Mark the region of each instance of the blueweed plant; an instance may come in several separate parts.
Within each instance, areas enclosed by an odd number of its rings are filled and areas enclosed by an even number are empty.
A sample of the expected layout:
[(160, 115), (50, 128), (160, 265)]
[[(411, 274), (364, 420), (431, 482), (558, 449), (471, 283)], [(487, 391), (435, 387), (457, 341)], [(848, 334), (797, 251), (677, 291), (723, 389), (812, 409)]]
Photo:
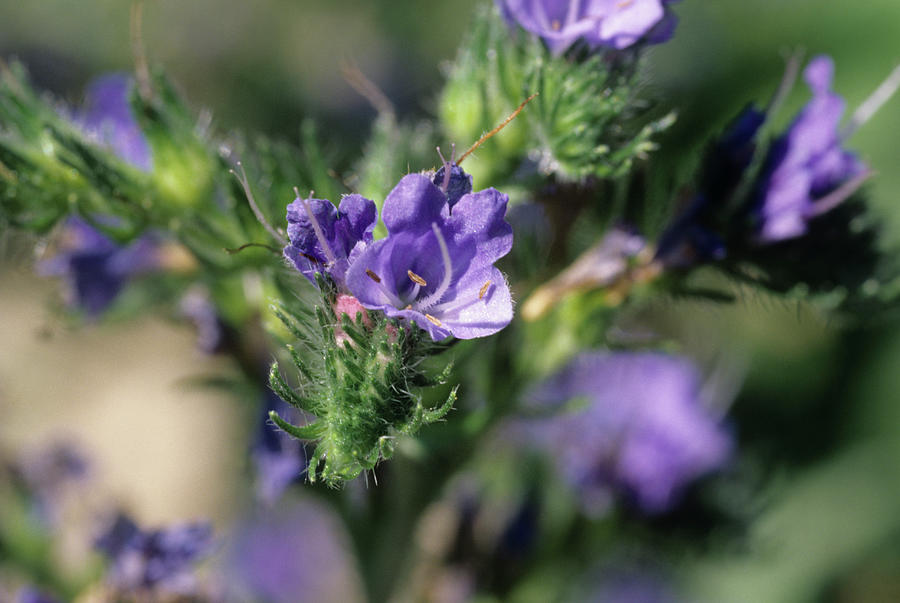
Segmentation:
[[(62, 483), (84, 472), (76, 456), (64, 453), (11, 470), (16, 487), (0, 488), (1, 504), (19, 511), (0, 514), (0, 564), (21, 576), (18, 601), (64, 600), (99, 587), (108, 600), (347, 600), (439, 600), (442, 588), (479, 600), (562, 600), (588, 592), (671, 592), (655, 579), (615, 580), (615, 539), (691, 505), (727, 515), (726, 503), (702, 497), (739, 469), (740, 445), (728, 408), (737, 388), (714, 387), (717, 370), (694, 359), (676, 337), (616, 341), (617, 321), (652, 300), (684, 295), (728, 304), (732, 289), (695, 287), (696, 275), (709, 273), (815, 304), (833, 316), (861, 320), (896, 309), (900, 272), (868, 203), (867, 183), (877, 170), (848, 149), (851, 135), (891, 96), (900, 81), (896, 73), (842, 126), (845, 102), (833, 89), (834, 61), (816, 55), (802, 71), (812, 98), (781, 132), (772, 125), (801, 66), (798, 57), (788, 62), (786, 78), (766, 108), (750, 105), (708, 144), (691, 179), (653, 198), (631, 182), (648, 165), (677, 112), (644, 85), (644, 54), (651, 45), (661, 54), (676, 31), (676, 4), (670, 0), (502, 0), (479, 8), (447, 73), (433, 119), (405, 122), (377, 87), (350, 67), (347, 78), (379, 112), (362, 153), (329, 139), (352, 163), (327, 150), (314, 123), (305, 121), (299, 142), (214, 130), (190, 108), (161, 70), (139, 63), (135, 75), (104, 76), (89, 86), (82, 106), (64, 105), (33, 89), (23, 64), (0, 62), (0, 229), (31, 234), (43, 249), (37, 272), (65, 281), (66, 314), (93, 322), (160, 309), (196, 328), (200, 350), (232, 358), (233, 379), (209, 381), (254, 408), (248, 427), (256, 492), (232, 539), (218, 540), (207, 522), (148, 530), (121, 513), (95, 542), (102, 560), (74, 578), (55, 579), (51, 559), (33, 554), (53, 539), (48, 522), (32, 520), (24, 537), (20, 517), (50, 517)], [(213, 570), (198, 579), (194, 567), (208, 557)], [(336, 179), (331, 167), (342, 160), (351, 176)], [(647, 215), (667, 216), (654, 230)]]

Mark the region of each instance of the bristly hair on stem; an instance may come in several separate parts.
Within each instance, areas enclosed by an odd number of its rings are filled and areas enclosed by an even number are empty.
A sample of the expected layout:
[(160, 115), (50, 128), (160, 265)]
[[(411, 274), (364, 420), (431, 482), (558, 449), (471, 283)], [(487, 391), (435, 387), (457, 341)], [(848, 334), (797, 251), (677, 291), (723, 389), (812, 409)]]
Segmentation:
[(457, 388), (453, 387), (444, 401), (436, 406), (426, 405), (420, 387), (444, 385), (453, 366), (448, 363), (438, 377), (428, 377), (421, 365), (424, 358), (441, 353), (447, 346), (435, 345), (425, 333), (414, 326), (400, 324), (383, 316), (334, 314), (336, 292), (326, 277), (316, 274), (323, 302), (310, 313), (280, 304), (274, 307), (275, 314), (295, 337), (316, 352), (311, 359), (304, 358), (292, 347), (290, 357), (303, 388), (302, 394), (288, 383), (277, 362), (271, 367), (269, 385), (285, 402), (312, 416), (313, 420), (304, 425), (293, 425), (275, 413), (270, 414), (273, 424), (293, 437), (316, 443), (307, 472), (310, 482), (322, 481), (335, 488), (392, 456), (397, 436), (415, 434), (422, 426), (441, 420), (454, 406)]

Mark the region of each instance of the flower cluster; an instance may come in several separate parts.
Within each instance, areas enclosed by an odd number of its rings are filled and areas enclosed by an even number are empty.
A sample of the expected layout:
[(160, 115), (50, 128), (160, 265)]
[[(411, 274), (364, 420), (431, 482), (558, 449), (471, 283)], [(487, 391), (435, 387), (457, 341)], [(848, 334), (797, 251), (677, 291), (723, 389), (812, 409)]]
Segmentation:
[(581, 40), (592, 50), (607, 48), (620, 50), (633, 46), (639, 42), (658, 43), (664, 42), (672, 36), (676, 23), (676, 18), (668, 6), (673, 0), (497, 0), (501, 12), (508, 21), (541, 38), (554, 54), (560, 54)]
[(187, 524), (170, 528), (145, 531), (138, 527), (131, 518), (119, 514), (106, 531), (96, 542), (96, 547), (108, 558), (110, 565), (106, 576), (110, 586), (120, 593), (166, 593), (188, 597), (198, 588), (192, 572), (192, 565), (210, 552), (213, 544), (211, 526), (207, 523)]
[(505, 277), (493, 264), (511, 250), (512, 230), (504, 218), (509, 197), (492, 188), (472, 193), (470, 178), (455, 165), (449, 172), (437, 172), (432, 178), (422, 174), (410, 174), (401, 179), (384, 201), (382, 220), (389, 233), (386, 238), (374, 241), (372, 235), (376, 220), (375, 203), (355, 194), (345, 197), (337, 209), (329, 201), (297, 199), (288, 206), (289, 242), (284, 255), (309, 279), (318, 271), (328, 274), (342, 291), (352, 294), (364, 308), (383, 311), (389, 317), (416, 324), (437, 341), (449, 336), (466, 339), (490, 335), (505, 327), (512, 320), (512, 301)]
[[(551, 452), (561, 473), (577, 492), (586, 513), (600, 513), (608, 506), (611, 493), (618, 492), (634, 500), (647, 513), (663, 512), (673, 505), (682, 489), (693, 480), (721, 466), (729, 457), (732, 445), (730, 437), (701, 399), (700, 382), (696, 369), (684, 359), (657, 353), (584, 353), (532, 393), (536, 408), (562, 410), (561, 414), (534, 426), (536, 441)], [(572, 409), (565, 404), (580, 399), (587, 403)]]

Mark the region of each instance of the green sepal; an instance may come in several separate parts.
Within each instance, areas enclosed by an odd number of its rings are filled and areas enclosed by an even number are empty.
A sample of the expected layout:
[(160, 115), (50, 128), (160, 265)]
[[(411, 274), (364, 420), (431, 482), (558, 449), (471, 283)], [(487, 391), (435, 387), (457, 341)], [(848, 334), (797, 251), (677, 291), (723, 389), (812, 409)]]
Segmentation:
[[(281, 429), (292, 436), (299, 439), (306, 440), (315, 440), (321, 437), (323, 432), (322, 426), (317, 421), (304, 426), (295, 426), (281, 418), (275, 410), (269, 411), (269, 418)], [(310, 476), (314, 475), (311, 471)]]

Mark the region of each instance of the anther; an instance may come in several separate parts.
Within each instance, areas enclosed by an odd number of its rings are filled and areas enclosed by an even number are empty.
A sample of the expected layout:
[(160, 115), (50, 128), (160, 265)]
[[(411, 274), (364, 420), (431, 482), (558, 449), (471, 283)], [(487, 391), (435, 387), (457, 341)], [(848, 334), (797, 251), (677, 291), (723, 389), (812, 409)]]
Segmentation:
[(427, 286), (427, 283), (424, 278), (415, 273), (408, 269), (407, 273), (410, 280), (415, 283), (423, 287)]
[(441, 327), (442, 325), (441, 321), (435, 317), (431, 315), (426, 313), (425, 315), (426, 319), (436, 326)]
[(371, 279), (375, 282), (380, 284), (381, 282), (381, 278), (375, 273), (371, 270), (370, 269), (366, 269), (365, 274)]
[(561, 28), (561, 24), (559, 20), (553, 20), (551, 26), (554, 31), (559, 31)]
[(479, 291), (478, 299), (480, 300), (483, 299), (487, 292), (491, 284), (491, 280), (487, 280), (484, 284)]
[(627, 8), (633, 4), (634, 0), (622, 0), (616, 4), (616, 8), (623, 9)]

